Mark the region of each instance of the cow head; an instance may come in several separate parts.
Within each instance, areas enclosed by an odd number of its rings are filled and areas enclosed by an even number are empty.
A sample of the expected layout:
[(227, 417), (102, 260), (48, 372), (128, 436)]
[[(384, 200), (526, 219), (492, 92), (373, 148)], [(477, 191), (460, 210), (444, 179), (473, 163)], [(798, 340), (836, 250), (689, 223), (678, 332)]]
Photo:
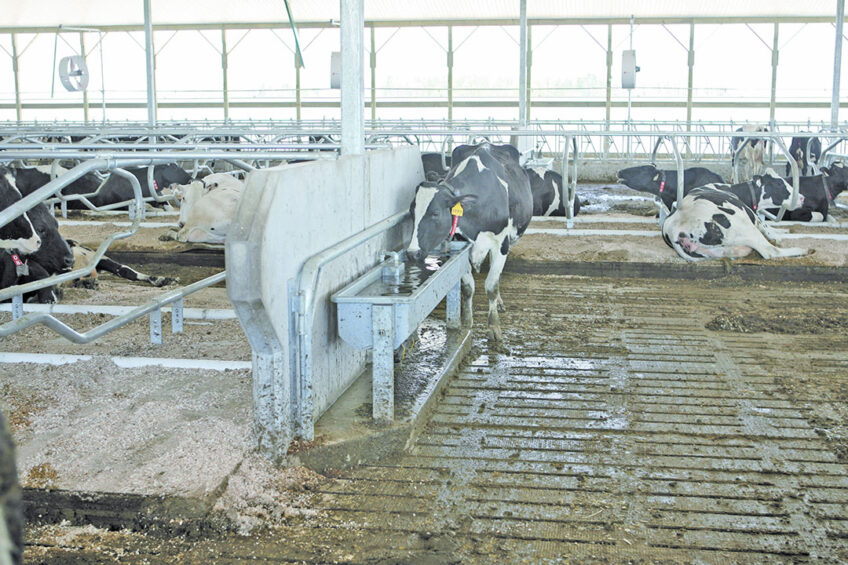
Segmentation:
[(441, 243), (449, 237), (453, 221), (451, 210), (457, 203), (461, 203), (464, 207), (476, 201), (477, 197), (473, 195), (457, 196), (449, 185), (441, 183), (425, 182), (417, 187), (415, 197), (410, 206), (410, 213), (414, 221), (412, 237), (407, 250), (407, 256), (411, 259), (421, 261)]
[(60, 234), (57, 220), (45, 204), (39, 204), (27, 212), (35, 229), (42, 242), (41, 247), (35, 252), (28, 256), (37, 262), (51, 274), (69, 271), (74, 265), (74, 255), (67, 242)]
[(659, 170), (653, 165), (643, 165), (623, 169), (618, 171), (618, 181), (628, 187), (642, 192), (646, 192), (658, 196), (665, 181), (665, 176), (663, 171)]
[[(766, 174), (762, 175), (755, 175), (752, 179), (751, 183), (757, 188), (756, 192), (760, 194), (755, 210), (767, 208), (776, 208), (781, 206), (784, 202), (789, 200), (792, 192), (792, 186), (784, 179), (780, 177), (771, 169), (767, 169)], [(792, 210), (802, 207), (804, 200), (804, 196), (799, 193), (796, 206), (786, 210)]]
[[(31, 222), (27, 213), (18, 216), (0, 228), (0, 247), (11, 249), (16, 249), (24, 253), (31, 253), (37, 251), (41, 244), (41, 240)], [(5, 209), (21, 199), (21, 195), (15, 185), (12, 175), (5, 169), (0, 169), (0, 210)]]
[(843, 191), (848, 189), (848, 166), (846, 166), (840, 161), (836, 161), (830, 166), (821, 168), (822, 174), (826, 176), (826, 185), (830, 194), (831, 199), (834, 198)]

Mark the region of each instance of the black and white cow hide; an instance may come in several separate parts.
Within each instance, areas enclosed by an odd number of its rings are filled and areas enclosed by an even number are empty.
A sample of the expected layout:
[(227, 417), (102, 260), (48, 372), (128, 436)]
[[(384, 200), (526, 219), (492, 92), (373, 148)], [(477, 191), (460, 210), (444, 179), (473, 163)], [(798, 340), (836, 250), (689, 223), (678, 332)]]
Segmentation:
[[(488, 313), (489, 337), (495, 344), (501, 344), (503, 339), (497, 307), (503, 306), (499, 291), (499, 280), (509, 251), (526, 229), (532, 218), (533, 200), (528, 179), (519, 163), (519, 152), (512, 145), (477, 144), (457, 146), (452, 153), (452, 167), (443, 182), (427, 182), (420, 184), (409, 209), (414, 220), (412, 237), (406, 252), (410, 259), (421, 261), (451, 235), (454, 205), (461, 204), (463, 212), (457, 219), (456, 235), (472, 242), (470, 261), (473, 268), (477, 271), (488, 255), (489, 269), (485, 284), (489, 304)], [(474, 278), (469, 274), (462, 278), (463, 322), (469, 325), (474, 289)]]
[[(734, 194), (738, 198), (747, 206), (756, 212), (760, 210), (774, 210), (790, 198), (792, 191), (792, 186), (784, 179), (778, 176), (773, 169), (767, 168), (764, 175), (756, 175), (749, 181), (732, 185), (715, 183), (709, 184), (705, 186)], [(790, 211), (798, 209), (805, 203), (805, 197), (799, 193), (798, 199), (794, 208), (786, 208)]]
[[(731, 140), (731, 157), (732, 173), (731, 182), (735, 184), (751, 179), (755, 175), (763, 173), (765, 169), (764, 158), (769, 140), (747, 136), (733, 136)], [(761, 124), (749, 124), (737, 129), (736, 131), (746, 133), (769, 132), (768, 128)], [(741, 146), (744, 146), (737, 155), (737, 149)]]
[[(793, 137), (790, 145), (789, 152), (796, 161), (800, 175), (805, 176), (812, 176), (818, 174), (818, 165), (822, 150), (821, 140), (816, 137)], [(791, 166), (789, 162), (786, 165), (786, 176), (791, 176)]]
[[(562, 175), (552, 170), (539, 168), (523, 167), (529, 181), (533, 198), (533, 216), (566, 216), (567, 189), (563, 185)], [(573, 210), (573, 216), (577, 216), (581, 207), (580, 199), (575, 195)]]
[[(784, 215), (783, 220), (792, 221), (826, 221), (828, 217), (829, 207), (836, 197), (848, 188), (848, 167), (844, 166), (842, 162), (835, 162), (829, 167), (820, 167), (821, 174), (810, 176), (799, 176), (799, 193), (803, 198), (803, 206), (795, 210), (789, 211)], [(776, 214), (778, 209), (768, 209), (771, 213)], [(785, 179), (789, 184), (793, 179)]]
[[(676, 170), (660, 170), (653, 164), (630, 167), (619, 170), (617, 174), (619, 182), (632, 189), (650, 194), (661, 198), (666, 207), (670, 209), (677, 198), (678, 182)], [(692, 167), (684, 170), (684, 195), (688, 193), (691, 189), (713, 183), (724, 183), (723, 177), (703, 167)]]
[(662, 227), (663, 240), (684, 259), (691, 261), (709, 258), (741, 258), (756, 250), (765, 259), (805, 255), (808, 251), (798, 248), (778, 248), (769, 241), (770, 235), (766, 227), (756, 214), (733, 194), (710, 187), (701, 187), (692, 190), (666, 219)]

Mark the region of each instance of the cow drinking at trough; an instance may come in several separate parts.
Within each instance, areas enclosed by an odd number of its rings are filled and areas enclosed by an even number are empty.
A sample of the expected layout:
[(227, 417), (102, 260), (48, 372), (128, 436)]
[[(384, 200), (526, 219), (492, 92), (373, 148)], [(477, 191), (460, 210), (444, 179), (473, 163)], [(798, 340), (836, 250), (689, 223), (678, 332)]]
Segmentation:
[[(642, 165), (619, 170), (617, 174), (619, 182), (632, 189), (648, 193), (661, 198), (666, 207), (670, 209), (677, 198), (678, 183), (676, 170), (662, 170), (653, 165)], [(712, 183), (725, 183), (721, 176), (703, 167), (693, 167), (684, 170), (684, 195), (693, 188)]]
[[(800, 175), (807, 176), (818, 174), (818, 164), (821, 156), (822, 148), (820, 139), (816, 137), (793, 137), (790, 145), (789, 152), (796, 161)], [(787, 162), (786, 169), (786, 176), (791, 176), (791, 164)]]
[[(733, 136), (731, 140), (731, 157), (732, 173), (731, 182), (735, 184), (751, 179), (755, 174), (762, 174), (765, 168), (764, 160), (765, 152), (767, 148), (768, 140), (749, 136)], [(746, 133), (769, 132), (768, 128), (759, 124), (749, 124), (735, 130)], [(737, 150), (742, 147), (737, 156)]]
[(770, 235), (764, 224), (754, 212), (733, 194), (710, 187), (701, 187), (692, 190), (666, 219), (662, 227), (663, 240), (684, 259), (692, 261), (708, 258), (737, 258), (747, 256), (753, 249), (766, 259), (804, 255), (808, 251), (798, 248), (778, 248), (767, 239)]
[[(512, 146), (483, 143), (471, 146), (465, 145), (456, 147), (452, 153), (452, 167), (444, 180), (438, 183), (426, 182), (418, 187), (410, 211), (414, 221), (412, 237), (406, 252), (411, 259), (421, 261), (444, 241), (456, 234), (472, 242), (470, 261), (473, 268), (477, 271), (488, 255), (489, 271), (485, 284), (489, 304), (488, 313), (489, 339), (499, 345), (503, 340), (498, 311), (502, 303), (499, 291), (499, 280), (510, 248), (525, 231), (532, 218), (533, 201), (527, 176), (519, 164), (519, 152)], [(469, 323), (475, 282), (469, 273), (462, 278), (463, 314), (469, 316), (462, 321)]]
[[(523, 167), (530, 183), (533, 200), (533, 216), (566, 216), (567, 190), (563, 185), (562, 175), (554, 171), (547, 169)], [(579, 198), (575, 195), (573, 210), (573, 216), (577, 216), (580, 210), (581, 204)]]

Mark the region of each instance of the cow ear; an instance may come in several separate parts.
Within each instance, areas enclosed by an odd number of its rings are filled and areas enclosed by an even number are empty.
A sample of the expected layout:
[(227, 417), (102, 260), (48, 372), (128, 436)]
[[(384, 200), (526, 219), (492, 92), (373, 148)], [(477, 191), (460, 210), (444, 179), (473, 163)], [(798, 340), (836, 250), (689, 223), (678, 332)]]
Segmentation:
[(469, 194), (468, 195), (464, 195), (457, 197), (453, 198), (452, 206), (454, 206), (458, 203), (462, 204), (464, 208), (469, 205), (473, 205), (478, 199), (477, 195)]

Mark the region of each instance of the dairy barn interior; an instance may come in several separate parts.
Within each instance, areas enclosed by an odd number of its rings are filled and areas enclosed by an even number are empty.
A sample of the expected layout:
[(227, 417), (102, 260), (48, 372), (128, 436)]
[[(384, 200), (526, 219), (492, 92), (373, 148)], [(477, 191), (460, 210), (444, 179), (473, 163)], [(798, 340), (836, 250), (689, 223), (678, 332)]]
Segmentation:
[(0, 262), (1, 563), (132, 563), (848, 563), (848, 190), (848, 133), (842, 111), (844, 0), (796, 2), (447, 1), (170, 0), (35, 0), (4, 5), (0, 18)]

